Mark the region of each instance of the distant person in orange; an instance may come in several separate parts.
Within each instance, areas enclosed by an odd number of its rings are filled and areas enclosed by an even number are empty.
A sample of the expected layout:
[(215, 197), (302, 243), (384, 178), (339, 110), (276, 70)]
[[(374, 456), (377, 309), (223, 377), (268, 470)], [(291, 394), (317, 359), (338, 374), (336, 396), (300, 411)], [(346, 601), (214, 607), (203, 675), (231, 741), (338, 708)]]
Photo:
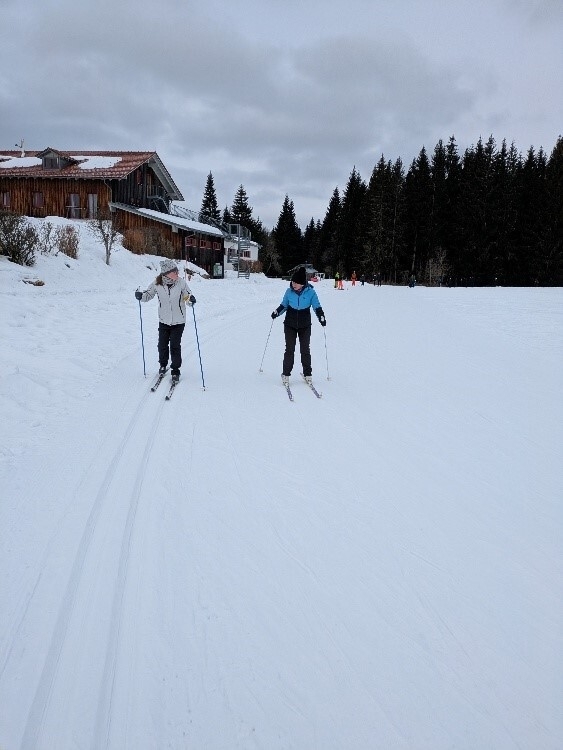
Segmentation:
[(338, 275), (338, 284), (337, 288), (341, 290), (345, 289), (344, 288), (343, 284), (343, 280), (342, 275)]
[(353, 271), (351, 276), (352, 286), (355, 286), (357, 277), (355, 271)]

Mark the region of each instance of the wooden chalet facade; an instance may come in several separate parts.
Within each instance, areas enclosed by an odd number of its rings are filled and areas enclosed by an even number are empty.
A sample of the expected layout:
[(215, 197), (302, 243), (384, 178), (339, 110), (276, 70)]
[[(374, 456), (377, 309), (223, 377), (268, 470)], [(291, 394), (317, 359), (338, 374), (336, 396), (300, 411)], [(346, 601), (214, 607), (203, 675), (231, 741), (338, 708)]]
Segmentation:
[[(5, 151), (0, 153), (0, 211), (9, 211), (32, 217), (60, 216), (72, 219), (95, 219), (101, 211), (111, 210), (116, 218), (116, 224), (122, 233), (130, 229), (156, 228), (172, 245), (176, 259), (204, 259), (203, 266), (211, 276), (223, 276), (224, 236), (220, 230), (208, 225), (180, 218), (169, 213), (172, 201), (184, 201), (181, 193), (156, 152), (90, 151), (64, 151), (48, 148), (41, 151)], [(221, 273), (217, 273), (217, 263), (221, 264)]]

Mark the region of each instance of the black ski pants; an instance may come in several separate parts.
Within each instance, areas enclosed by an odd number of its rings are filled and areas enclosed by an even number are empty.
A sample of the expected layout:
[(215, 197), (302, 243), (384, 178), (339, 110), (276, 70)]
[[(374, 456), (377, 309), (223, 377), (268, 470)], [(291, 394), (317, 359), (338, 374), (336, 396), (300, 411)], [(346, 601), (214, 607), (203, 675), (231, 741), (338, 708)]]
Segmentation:
[(185, 324), (181, 324), (169, 325), (159, 322), (158, 350), (160, 366), (167, 366), (170, 353), (171, 365), (171, 370), (179, 370), (182, 364), (181, 349), (181, 340), (184, 330)]
[(285, 341), (286, 346), (283, 361), (283, 375), (289, 376), (293, 370), (295, 349), (297, 337), (299, 338), (301, 362), (304, 376), (308, 376), (312, 374), (311, 363), (310, 343), (311, 333), (311, 326), (297, 329), (284, 325)]

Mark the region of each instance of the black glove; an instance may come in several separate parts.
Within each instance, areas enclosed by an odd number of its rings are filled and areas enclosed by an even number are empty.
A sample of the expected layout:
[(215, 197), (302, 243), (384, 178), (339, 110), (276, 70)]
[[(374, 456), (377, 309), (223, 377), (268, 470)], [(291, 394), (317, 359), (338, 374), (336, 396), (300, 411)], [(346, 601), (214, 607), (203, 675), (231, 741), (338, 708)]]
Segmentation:
[(326, 320), (323, 314), (319, 317), (319, 321), (321, 325), (321, 326), (325, 327), (326, 325)]
[(271, 318), (274, 319), (276, 319), (278, 317), (279, 313), (278, 314), (277, 310), (274, 310), (271, 314)]
[(320, 306), (315, 312), (317, 316), (320, 323), (323, 327), (326, 326), (326, 321), (323, 310)]
[(194, 295), (192, 295), (194, 294), (190, 295), (189, 300), (192, 305), (196, 303), (196, 299)]
[(141, 291), (137, 290), (136, 292), (135, 290), (135, 298), (140, 301), (142, 298), (143, 293)]

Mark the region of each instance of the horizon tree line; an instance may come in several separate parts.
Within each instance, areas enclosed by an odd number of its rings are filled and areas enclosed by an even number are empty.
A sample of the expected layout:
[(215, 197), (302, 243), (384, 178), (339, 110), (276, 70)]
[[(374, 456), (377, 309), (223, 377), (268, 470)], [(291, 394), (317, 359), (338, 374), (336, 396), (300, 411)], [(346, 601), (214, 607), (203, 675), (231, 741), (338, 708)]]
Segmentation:
[(334, 188), (323, 220), (311, 218), (304, 231), (298, 226), (293, 202), (286, 194), (275, 226), (269, 232), (254, 215), (243, 186), (239, 186), (231, 208), (219, 212), (212, 175), (208, 175), (201, 211), (223, 221), (245, 225), (260, 245), (259, 259), (266, 274), (277, 277), (305, 260), (331, 277), (337, 271), (346, 278), (354, 271), (370, 279), (377, 273), (388, 283), (403, 283), (413, 275), (421, 282), (457, 285), (559, 285), (563, 283), (563, 139), (560, 135), (550, 155), (530, 147), (524, 156), (504, 140), (498, 148), (493, 136), (466, 149), (461, 156), (453, 135), (445, 145), (441, 139), (430, 156), (424, 146), (406, 171), (400, 157), (394, 163), (381, 156), (366, 183), (354, 166), (343, 191)]

